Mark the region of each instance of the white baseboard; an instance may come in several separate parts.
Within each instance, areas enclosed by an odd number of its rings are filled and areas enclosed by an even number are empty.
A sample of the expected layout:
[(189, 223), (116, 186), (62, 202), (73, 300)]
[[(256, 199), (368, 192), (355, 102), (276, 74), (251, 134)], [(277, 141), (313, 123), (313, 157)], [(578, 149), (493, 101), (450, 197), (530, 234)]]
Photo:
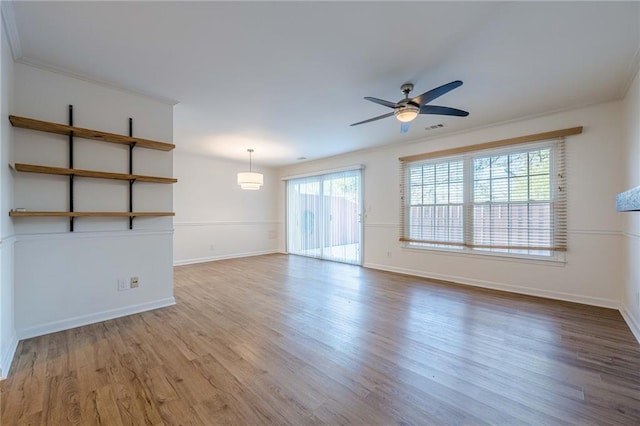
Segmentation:
[(133, 305), (92, 314), (75, 317), (67, 319), (29, 327), (16, 331), (20, 340), (26, 339), (65, 330), (129, 315), (135, 314), (176, 304), (173, 296), (159, 300)]
[(177, 260), (174, 261), (174, 266), (178, 266), (208, 262), (229, 259), (248, 257), (264, 255), (269, 254), (280, 253), (280, 251), (276, 249), (271, 250), (256, 251), (240, 253), (236, 253), (223, 255), (214, 256), (198, 258)]
[(619, 309), (620, 305), (619, 301), (608, 299), (592, 297), (539, 289), (481, 280), (477, 280), (463, 277), (433, 273), (426, 273), (422, 271), (402, 268), (379, 264), (365, 263), (364, 267), (415, 276), (431, 279), (439, 280), (478, 287), (534, 296), (578, 303), (615, 309)]
[(621, 314), (624, 319), (638, 342), (640, 344), (640, 324), (632, 314), (628, 311), (624, 305), (621, 305), (619, 310)]
[(0, 379), (4, 379), (8, 376), (13, 359), (19, 342), (17, 337), (15, 333), (14, 333), (11, 338), (10, 344), (6, 349), (1, 355), (0, 370)]

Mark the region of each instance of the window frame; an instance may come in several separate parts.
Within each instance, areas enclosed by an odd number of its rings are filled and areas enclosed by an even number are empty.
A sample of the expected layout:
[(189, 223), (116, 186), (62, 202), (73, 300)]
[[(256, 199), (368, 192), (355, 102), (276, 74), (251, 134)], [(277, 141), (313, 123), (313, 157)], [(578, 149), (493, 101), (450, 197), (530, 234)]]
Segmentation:
[[(470, 255), (480, 255), (535, 260), (564, 262), (567, 236), (566, 221), (566, 180), (564, 146), (564, 135), (580, 133), (582, 128), (572, 128), (561, 132), (571, 132), (552, 138), (534, 138), (538, 135), (520, 138), (516, 143), (503, 143), (509, 140), (444, 151), (433, 153), (401, 158), (401, 213), (400, 240), (405, 248), (417, 250), (429, 250)], [(411, 238), (412, 227), (410, 214), (412, 205), (410, 172), (412, 168), (445, 163), (449, 164), (456, 161), (463, 161), (463, 241), (430, 241)], [(542, 176), (548, 176), (550, 193), (548, 201), (540, 201), (532, 200), (528, 192), (526, 201), (513, 201), (509, 179), (507, 174), (507, 201), (493, 204), (491, 188), (489, 192), (489, 201), (485, 203), (475, 201), (475, 182), (479, 180), (474, 172), (474, 162), (480, 158), (507, 156), (507, 161), (511, 161), (509, 155), (520, 153), (529, 153), (549, 148), (549, 172)], [(526, 226), (528, 246), (513, 245), (511, 223), (506, 230), (507, 244), (503, 247), (491, 243), (487, 245), (478, 244), (474, 241), (475, 207), (482, 205), (505, 205), (510, 212), (510, 206), (520, 203), (527, 206), (527, 216), (531, 218), (531, 206), (537, 204), (548, 205), (550, 218), (549, 247), (531, 245), (531, 226)], [(530, 191), (532, 175), (527, 162), (527, 191)], [(410, 190), (405, 194), (405, 188)], [(492, 182), (490, 175), (488, 182)]]

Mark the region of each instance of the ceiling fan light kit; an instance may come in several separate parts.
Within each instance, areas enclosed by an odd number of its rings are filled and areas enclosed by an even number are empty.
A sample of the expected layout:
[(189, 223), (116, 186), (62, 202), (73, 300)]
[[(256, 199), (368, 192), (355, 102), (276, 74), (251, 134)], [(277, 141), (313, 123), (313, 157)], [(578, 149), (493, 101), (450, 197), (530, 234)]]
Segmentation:
[(237, 175), (237, 184), (244, 190), (259, 190), (262, 185), (264, 181), (262, 173), (252, 172), (252, 153), (255, 151), (252, 149), (247, 149), (247, 152), (249, 152), (249, 172), (239, 172)]
[(405, 97), (396, 103), (372, 97), (365, 97), (364, 99), (381, 105), (393, 109), (393, 112), (385, 114), (366, 120), (351, 124), (353, 126), (379, 120), (386, 117), (395, 116), (398, 121), (404, 123), (401, 129), (404, 133), (408, 128), (407, 123), (411, 122), (420, 114), (432, 114), (465, 117), (469, 115), (469, 112), (454, 108), (440, 106), (428, 105), (427, 104), (437, 98), (462, 85), (463, 81), (457, 80), (433, 89), (413, 98), (409, 98), (409, 94), (413, 89), (414, 85), (410, 83), (402, 84), (401, 90)]
[(419, 108), (413, 105), (407, 105), (396, 109), (394, 113), (398, 121), (405, 123), (413, 121), (417, 117), (419, 113)]

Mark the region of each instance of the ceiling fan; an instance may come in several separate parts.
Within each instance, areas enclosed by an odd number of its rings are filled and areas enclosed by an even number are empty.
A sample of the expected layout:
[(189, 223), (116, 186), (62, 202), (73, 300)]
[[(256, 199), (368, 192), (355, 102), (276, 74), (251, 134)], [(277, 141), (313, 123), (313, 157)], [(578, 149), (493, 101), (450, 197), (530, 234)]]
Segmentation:
[(432, 114), (465, 117), (470, 114), (466, 111), (449, 107), (430, 105), (427, 104), (437, 98), (462, 85), (463, 81), (457, 80), (433, 89), (410, 99), (409, 94), (413, 89), (413, 84), (409, 83), (401, 85), (401, 91), (406, 97), (396, 103), (372, 97), (365, 97), (364, 99), (393, 109), (395, 111), (362, 121), (351, 124), (350, 126), (354, 126), (374, 121), (395, 115), (398, 120), (403, 123), (401, 130), (404, 134), (408, 129), (408, 123), (412, 121), (420, 114)]

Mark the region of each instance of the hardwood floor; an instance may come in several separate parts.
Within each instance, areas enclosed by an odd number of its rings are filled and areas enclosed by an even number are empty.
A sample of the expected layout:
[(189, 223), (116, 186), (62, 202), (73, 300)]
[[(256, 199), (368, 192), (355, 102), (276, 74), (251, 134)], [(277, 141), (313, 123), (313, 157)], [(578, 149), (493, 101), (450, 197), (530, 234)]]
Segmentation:
[(429, 281), (418, 278), (294, 256), (270, 255), (178, 267), (175, 271), (176, 306), (69, 330), (20, 342), (9, 379), (2, 382), (2, 425), (25, 424), (67, 425), (174, 424), (446, 424), (551, 425), (640, 424), (640, 347), (617, 311)]

